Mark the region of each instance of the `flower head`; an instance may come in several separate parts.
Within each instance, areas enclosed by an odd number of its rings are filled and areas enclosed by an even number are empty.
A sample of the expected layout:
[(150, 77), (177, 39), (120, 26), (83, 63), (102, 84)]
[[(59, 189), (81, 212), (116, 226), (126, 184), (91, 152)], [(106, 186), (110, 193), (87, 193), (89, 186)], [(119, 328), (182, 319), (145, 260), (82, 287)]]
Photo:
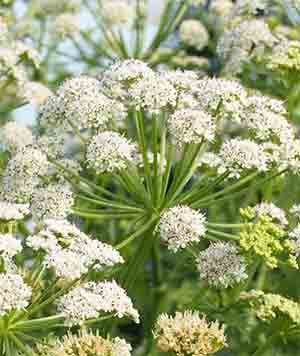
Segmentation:
[(210, 323), (204, 318), (206, 317), (201, 318), (198, 312), (187, 311), (183, 313), (177, 312), (174, 317), (164, 314), (160, 315), (156, 323), (154, 334), (159, 349), (163, 352), (172, 352), (177, 356), (183, 356), (187, 355), (192, 356), (203, 356), (210, 355), (219, 351), (226, 345), (226, 338), (224, 334), (224, 327), (220, 327), (219, 322)]
[(204, 235), (206, 230), (205, 225), (206, 217), (198, 211), (191, 208), (187, 206), (176, 206), (167, 210), (162, 214), (157, 230), (159, 233), (163, 242), (167, 244), (169, 250), (176, 252), (180, 249), (184, 248), (191, 244), (195, 242), (199, 242), (200, 238)]
[(120, 287), (115, 281), (105, 281), (100, 283), (90, 282), (86, 283), (82, 286), (76, 287), (67, 294), (60, 298), (58, 305), (59, 312), (63, 314), (66, 319), (67, 324), (73, 325), (80, 324), (89, 319), (98, 317), (100, 313), (112, 313), (121, 318), (125, 316), (131, 317), (135, 322), (139, 322), (139, 316), (137, 310), (133, 307), (132, 302), (126, 294), (125, 290)]
[(204, 141), (211, 141), (214, 139), (215, 131), (215, 125), (212, 117), (207, 113), (201, 110), (197, 109), (182, 109), (176, 111), (172, 114), (168, 120), (168, 126), (170, 133), (175, 140), (177, 142), (181, 144), (188, 143), (200, 143)]
[(197, 50), (201, 50), (205, 47), (207, 46), (209, 39), (209, 35), (207, 30), (203, 24), (199, 21), (190, 19), (191, 20), (187, 20), (183, 21), (180, 27), (179, 32), (181, 40), (187, 45), (196, 48)]
[(129, 141), (118, 133), (116, 132), (106, 131), (94, 136), (87, 148), (87, 161), (89, 166), (95, 169), (98, 174), (123, 170), (127, 167), (129, 162), (133, 162), (134, 155), (137, 148)]
[(200, 278), (207, 281), (211, 286), (228, 288), (244, 280), (248, 277), (246, 271), (246, 265), (244, 257), (239, 255), (237, 247), (231, 243), (218, 242), (212, 244), (205, 250), (200, 253), (197, 259), (197, 267), (200, 274)]
[(8, 313), (13, 310), (21, 310), (27, 307), (28, 304), (31, 297), (32, 291), (30, 287), (24, 283), (23, 279), (20, 275), (16, 274), (8, 273), (0, 273), (0, 283), (1, 287), (0, 292), (0, 315), (2, 316)]

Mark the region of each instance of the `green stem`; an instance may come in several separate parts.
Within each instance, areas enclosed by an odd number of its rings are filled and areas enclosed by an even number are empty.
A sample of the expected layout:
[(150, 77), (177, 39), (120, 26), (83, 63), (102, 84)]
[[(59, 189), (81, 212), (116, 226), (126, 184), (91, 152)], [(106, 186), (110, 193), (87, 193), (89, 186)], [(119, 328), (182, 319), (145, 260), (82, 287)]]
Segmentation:
[(140, 150), (142, 154), (145, 174), (146, 184), (147, 182), (147, 188), (150, 194), (152, 195), (152, 191), (151, 172), (148, 157), (148, 149), (146, 140), (145, 129), (144, 116), (140, 111), (136, 111), (138, 112), (135, 112), (135, 118), (137, 133)]
[(215, 230), (211, 229), (207, 229), (207, 231), (208, 233), (213, 235), (227, 240), (231, 240), (238, 241), (239, 239), (240, 238), (236, 235), (231, 234), (222, 232)]
[(124, 239), (122, 242), (115, 246), (115, 248), (119, 250), (123, 248), (129, 244), (137, 238), (146, 232), (152, 227), (157, 220), (158, 218), (155, 216), (153, 217), (139, 229), (132, 234), (128, 237), (124, 238)]

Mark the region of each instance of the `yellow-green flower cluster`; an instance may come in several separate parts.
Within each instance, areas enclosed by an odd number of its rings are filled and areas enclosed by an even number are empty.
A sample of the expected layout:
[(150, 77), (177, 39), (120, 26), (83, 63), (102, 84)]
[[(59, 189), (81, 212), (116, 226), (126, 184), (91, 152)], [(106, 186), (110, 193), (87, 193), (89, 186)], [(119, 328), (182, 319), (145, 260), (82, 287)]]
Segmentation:
[(294, 301), (277, 294), (265, 293), (261, 291), (253, 290), (249, 292), (244, 292), (240, 295), (241, 300), (249, 302), (250, 305), (253, 310), (256, 317), (261, 320), (265, 322), (270, 322), (278, 318), (288, 319), (292, 324), (300, 324), (300, 304)]
[(279, 224), (274, 222), (270, 216), (264, 215), (257, 217), (255, 209), (250, 207), (245, 209), (241, 209), (241, 216), (245, 219), (247, 223), (240, 233), (240, 246), (245, 252), (249, 253), (250, 257), (259, 256), (263, 259), (267, 266), (273, 269), (278, 266), (279, 256), (284, 250), (284, 244), (282, 240), (285, 233), (283, 228)]
[(273, 71), (278, 72), (283, 75), (286, 75), (292, 72), (300, 70), (300, 41), (290, 41), (286, 40), (281, 42), (280, 44), (276, 46), (268, 58), (267, 68)]

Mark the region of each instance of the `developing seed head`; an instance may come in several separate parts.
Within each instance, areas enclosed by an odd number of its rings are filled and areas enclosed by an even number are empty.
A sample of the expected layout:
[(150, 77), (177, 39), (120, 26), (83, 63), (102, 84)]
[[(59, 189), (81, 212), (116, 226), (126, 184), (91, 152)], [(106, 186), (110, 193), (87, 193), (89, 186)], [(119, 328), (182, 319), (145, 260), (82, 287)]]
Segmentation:
[(87, 148), (87, 158), (88, 166), (95, 169), (98, 174), (106, 173), (110, 173), (126, 169), (129, 162), (133, 162), (135, 155), (136, 149), (135, 145), (125, 138), (116, 132), (106, 131), (94, 136)]
[(159, 350), (163, 352), (169, 352), (173, 353), (177, 356), (204, 356), (214, 354), (226, 346), (226, 338), (224, 334), (224, 326), (220, 326), (219, 322), (210, 323), (204, 318), (206, 317), (201, 318), (198, 312), (187, 311), (185, 312), (176, 312), (174, 317), (164, 314), (160, 315), (156, 323), (154, 334)]
[(206, 281), (209, 285), (220, 288), (227, 288), (232, 286), (245, 280), (248, 276), (246, 272), (246, 265), (244, 257), (240, 256), (238, 249), (233, 243), (223, 242), (218, 242), (212, 244), (205, 250), (200, 253), (197, 259), (197, 268), (200, 274), (200, 278)]
[(195, 242), (199, 242), (200, 238), (204, 235), (206, 230), (205, 225), (206, 218), (203, 214), (196, 210), (192, 209), (187, 206), (176, 206), (167, 210), (162, 214), (157, 230), (160, 235), (162, 240), (167, 246), (169, 250), (176, 252), (180, 249), (186, 248), (189, 245)]

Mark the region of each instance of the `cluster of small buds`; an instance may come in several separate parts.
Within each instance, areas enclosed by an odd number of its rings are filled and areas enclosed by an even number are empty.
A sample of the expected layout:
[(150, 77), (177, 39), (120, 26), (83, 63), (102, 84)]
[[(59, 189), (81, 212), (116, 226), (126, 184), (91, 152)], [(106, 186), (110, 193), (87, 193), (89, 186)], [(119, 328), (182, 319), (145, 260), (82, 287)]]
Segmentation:
[(205, 223), (206, 219), (204, 215), (198, 211), (191, 208), (187, 206), (176, 206), (165, 211), (162, 215), (159, 223), (157, 227), (157, 231), (160, 235), (163, 242), (167, 245), (168, 249), (176, 253), (180, 249), (185, 248), (193, 243), (198, 243), (201, 237), (204, 236), (206, 230)]
[(87, 148), (87, 160), (89, 167), (94, 168), (98, 174), (105, 173), (109, 173), (118, 171), (123, 170), (127, 167), (129, 162), (133, 162), (135, 156), (136, 150), (136, 146), (124, 137), (119, 134), (120, 133), (109, 131), (105, 131), (93, 137)]
[(37, 354), (41, 356), (47, 355), (48, 356), (87, 356), (91, 355), (100, 356), (131, 356), (131, 345), (124, 340), (117, 337), (112, 339), (110, 338), (106, 339), (96, 334), (82, 330), (78, 335), (67, 334), (62, 340), (54, 340), (48, 345), (37, 345)]
[(241, 282), (248, 278), (246, 271), (246, 265), (244, 257), (240, 255), (237, 247), (233, 243), (225, 242), (218, 242), (212, 244), (205, 250), (200, 253), (197, 259), (197, 268), (200, 274), (200, 278), (206, 281), (210, 285), (215, 287), (224, 288), (232, 287), (236, 284)]
[(0, 294), (0, 316), (6, 315), (8, 313), (13, 310), (21, 310), (27, 307), (29, 303), (32, 294), (32, 290), (28, 285), (24, 283), (23, 279), (20, 275), (16, 274), (8, 273), (0, 273), (0, 283), (1, 287)]
[(300, 54), (300, 41), (293, 40), (283, 40), (273, 48), (271, 53), (266, 59), (266, 67), (271, 70), (279, 73), (283, 75), (289, 74), (294, 71), (299, 72), (300, 68), (299, 62)]
[(79, 325), (84, 324), (85, 321), (92, 318), (97, 318), (102, 313), (113, 313), (119, 318), (127, 316), (131, 318), (138, 323), (139, 321), (139, 316), (138, 311), (134, 308), (131, 300), (126, 294), (125, 290), (120, 287), (115, 281), (105, 281), (97, 283), (93, 282), (88, 282), (81, 286), (75, 288), (61, 298), (58, 303), (58, 311), (65, 317), (67, 325)]
[(0, 221), (10, 221), (23, 220), (26, 216), (30, 214), (29, 204), (17, 204), (4, 201), (0, 201)]
[(1, 132), (0, 143), (3, 148), (13, 153), (15, 153), (21, 148), (32, 145), (34, 142), (34, 138), (30, 129), (26, 126), (16, 122), (12, 121), (6, 124), (1, 128)]
[(265, 322), (270, 322), (278, 318), (283, 317), (289, 320), (291, 324), (295, 326), (299, 326), (300, 322), (300, 304), (294, 301), (277, 294), (265, 293), (261, 291), (253, 290), (247, 292), (242, 292), (240, 296), (241, 300), (249, 303), (256, 317), (261, 320)]
[(226, 346), (226, 338), (224, 334), (224, 326), (220, 326), (219, 322), (215, 322), (209, 323), (204, 316), (201, 318), (198, 312), (187, 311), (183, 313), (177, 311), (174, 317), (164, 314), (160, 315), (156, 323), (154, 334), (159, 350), (163, 352), (170, 352), (177, 356), (182, 356), (186, 355), (195, 356), (199, 355), (204, 356), (214, 354)]
[(207, 113), (201, 110), (197, 109), (180, 109), (182, 110), (177, 110), (169, 117), (168, 121), (168, 125), (169, 131), (176, 143), (184, 144), (187, 143), (200, 143), (204, 141), (213, 141), (215, 134), (215, 129), (216, 129), (213, 118)]
[(31, 204), (32, 215), (37, 221), (41, 221), (45, 219), (63, 219), (69, 214), (74, 203), (73, 193), (69, 185), (65, 184), (54, 184), (38, 188), (33, 192)]
[[(283, 238), (285, 236), (285, 232), (283, 226), (271, 217), (265, 214), (258, 216), (254, 208), (249, 207), (245, 209), (241, 209), (241, 215), (247, 222), (240, 232), (239, 243), (242, 250), (246, 252), (251, 259), (259, 257), (263, 259), (267, 266), (272, 269), (277, 267), (281, 256), (284, 250), (286, 250)], [(276, 208), (276, 220), (278, 217), (278, 212)], [(282, 218), (280, 213), (280, 218)]]
[(128, 24), (132, 22), (135, 16), (135, 9), (134, 4), (126, 0), (103, 0), (101, 3), (101, 16), (104, 22), (109, 25), (124, 25)]
[(207, 46), (209, 41), (209, 35), (207, 30), (205, 26), (199, 21), (190, 19), (191, 20), (187, 20), (183, 21), (180, 27), (179, 32), (182, 42), (191, 47), (193, 47), (197, 49), (197, 50), (201, 50)]

